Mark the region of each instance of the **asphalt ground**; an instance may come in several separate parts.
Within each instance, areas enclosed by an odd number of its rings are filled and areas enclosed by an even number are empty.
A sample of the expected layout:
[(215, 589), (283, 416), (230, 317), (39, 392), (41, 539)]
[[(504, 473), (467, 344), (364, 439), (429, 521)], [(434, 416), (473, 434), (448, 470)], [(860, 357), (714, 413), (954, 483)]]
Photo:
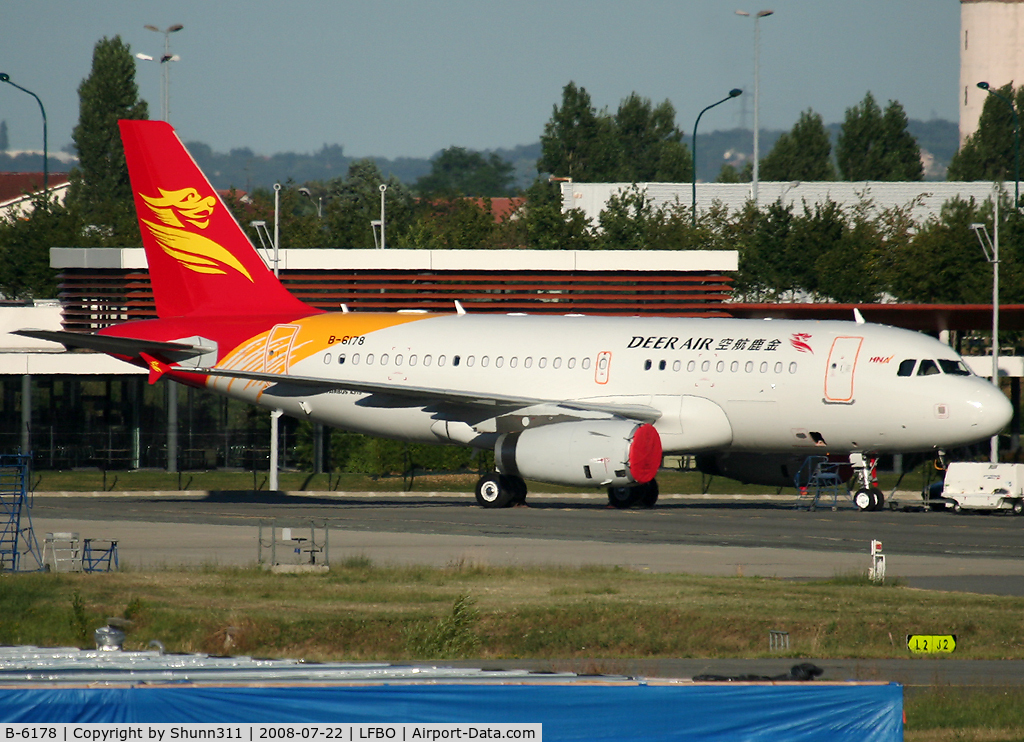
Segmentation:
[[(47, 532), (77, 532), (81, 538), (117, 539), (120, 562), (140, 568), (191, 565), (250, 565), (258, 561), (260, 525), (265, 543), (270, 543), (270, 526), (295, 529), (293, 535), (305, 537), (314, 523), (318, 541), (329, 525), (329, 560), (364, 557), (380, 564), (619, 565), (639, 570), (720, 575), (756, 575), (798, 580), (822, 579), (864, 572), (870, 564), (870, 540), (882, 541), (888, 575), (911, 587), (1024, 596), (1024, 519), (1005, 514), (932, 512), (921, 509), (861, 513), (845, 502), (811, 511), (784, 496), (725, 496), (663, 495), (655, 509), (618, 511), (599, 493), (530, 496), (527, 507), (495, 510), (480, 509), (471, 495), (428, 493), (107, 492), (103, 493), (36, 493), (31, 515), (41, 544)], [(824, 669), (823, 680), (899, 681), (909, 692), (944, 685), (993, 689), (1024, 686), (1024, 661), (964, 661), (945, 656), (886, 660), (758, 659), (519, 660), (448, 662), (452, 665), (682, 678), (703, 675), (776, 677), (807, 660)], [(306, 562), (309, 556), (278, 544), (278, 562)]]
[(663, 496), (655, 509), (622, 511), (609, 508), (605, 496), (595, 494), (530, 496), (528, 507), (491, 510), (477, 507), (472, 496), (447, 493), (370, 493), (164, 492), (160, 493), (36, 493), (32, 512), (40, 542), (45, 532), (78, 532), (82, 538), (117, 539), (120, 560), (138, 567), (192, 564), (246, 565), (257, 562), (259, 523), (302, 530), (329, 524), (329, 558), (366, 557), (380, 564), (420, 563), (439, 566), (468, 562), (492, 565), (619, 565), (640, 570), (721, 575), (753, 575), (789, 579), (825, 579), (864, 572), (871, 564), (870, 541), (881, 540), (888, 576), (912, 587), (1024, 596), (1024, 518), (998, 513), (929, 512), (922, 509), (863, 513), (841, 502), (836, 510), (796, 508), (793, 499), (783, 496), (709, 497), (681, 495)]

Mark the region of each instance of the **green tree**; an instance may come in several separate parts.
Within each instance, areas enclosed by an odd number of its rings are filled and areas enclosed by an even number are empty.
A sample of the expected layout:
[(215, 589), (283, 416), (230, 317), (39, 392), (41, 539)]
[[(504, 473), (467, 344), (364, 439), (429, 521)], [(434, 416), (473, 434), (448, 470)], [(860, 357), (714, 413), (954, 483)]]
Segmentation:
[(452, 147), (442, 151), (431, 163), (431, 172), (415, 181), (414, 190), (423, 197), (446, 196), (505, 197), (513, 195), (514, 166), (492, 152), (487, 158), (481, 153), (458, 147)]
[(329, 199), (325, 201), (323, 208), (323, 218), (327, 224), (329, 242), (335, 247), (368, 249), (376, 247), (370, 221), (380, 220), (380, 185), (386, 185), (385, 200), (386, 239), (388, 244), (396, 244), (414, 222), (414, 209), (413, 198), (409, 191), (397, 178), (391, 177), (385, 179), (376, 164), (370, 158), (351, 162), (346, 178), (333, 181), (329, 184)]
[(649, 99), (640, 97), (635, 92), (622, 101), (613, 119), (617, 158), (614, 180), (633, 183), (654, 181), (671, 182), (684, 182), (691, 179), (693, 163), (688, 148), (683, 142), (683, 132), (675, 125), (675, 109), (668, 100), (654, 107)]
[(891, 100), (883, 113), (869, 91), (861, 103), (848, 109), (837, 141), (836, 158), (842, 179), (849, 181), (873, 180), (880, 181), (917, 181), (923, 179), (923, 166), (920, 159), (920, 151), (916, 141), (907, 129), (908, 120), (900, 104)]
[(79, 238), (80, 222), (69, 210), (44, 198), (41, 193), (32, 200), (32, 213), (27, 219), (15, 213), (0, 218), (0, 293), (6, 299), (28, 299), (53, 298), (57, 296), (57, 272), (50, 267), (49, 248), (53, 246), (66, 245), (88, 246)]
[(919, 227), (909, 244), (894, 258), (890, 291), (900, 301), (940, 303), (972, 303), (989, 301), (991, 296), (991, 268), (983, 259), (975, 234), (970, 230), (970, 224), (985, 221), (985, 215), (991, 220), (991, 208), (983, 214), (974, 202), (956, 198), (944, 204), (938, 218), (931, 218)]
[(608, 180), (615, 167), (615, 160), (613, 136), (613, 122), (607, 114), (598, 115), (585, 88), (578, 87), (571, 80), (563, 89), (562, 106), (555, 105), (551, 119), (546, 123), (541, 139), (542, 153), (537, 165), (538, 171), (558, 177), (566, 177), (585, 182), (599, 182)]
[(85, 223), (103, 235), (108, 245), (140, 245), (141, 239), (136, 219), (133, 198), (118, 123), (118, 119), (148, 119), (148, 105), (140, 99), (134, 77), (135, 65), (129, 46), (116, 36), (112, 39), (103, 38), (95, 45), (90, 75), (79, 85), (80, 110), (79, 121), (71, 133), (81, 164), (72, 171), (68, 201), (76, 207)]
[(557, 183), (537, 179), (527, 190), (525, 203), (510, 217), (501, 224), (502, 240), (505, 244), (545, 250), (580, 250), (591, 249), (596, 246), (596, 239), (591, 230), (591, 224), (581, 209), (572, 209), (563, 213), (561, 193)]
[(449, 199), (438, 199), (421, 204), (418, 218), (402, 238), (400, 247), (423, 249), (487, 249), (493, 247), (498, 234), (498, 229), (491, 212), (490, 199), (483, 199), (482, 203), (472, 199), (454, 197)]
[[(959, 181), (991, 180), (1012, 181), (1015, 167), (1016, 145), (1015, 135), (1016, 125), (1011, 107), (1003, 100), (994, 95), (987, 95), (979, 120), (978, 129), (966, 139), (959, 151), (952, 158), (947, 173), (948, 180)], [(1008, 84), (994, 92), (1014, 102), (1015, 110), (1019, 112), (1024, 104), (1024, 86), (1014, 91), (1012, 84)]]
[(835, 171), (831, 159), (831, 140), (820, 115), (808, 109), (801, 114), (799, 119), (790, 132), (784, 133), (779, 137), (770, 153), (760, 163), (759, 174), (762, 179), (772, 181), (830, 181), (835, 179)]

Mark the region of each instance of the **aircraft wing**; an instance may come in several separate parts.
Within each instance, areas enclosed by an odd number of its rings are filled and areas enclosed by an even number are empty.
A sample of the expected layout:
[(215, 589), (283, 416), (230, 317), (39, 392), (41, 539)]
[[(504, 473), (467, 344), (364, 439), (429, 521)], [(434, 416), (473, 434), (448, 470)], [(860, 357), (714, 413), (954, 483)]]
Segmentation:
[(215, 368), (181, 369), (206, 375), (304, 387), (320, 391), (337, 389), (394, 396), (418, 400), (425, 400), (494, 409), (502, 408), (510, 410), (541, 405), (551, 405), (570, 410), (601, 413), (638, 421), (652, 423), (661, 417), (661, 410), (645, 405), (617, 404), (583, 400), (555, 400), (488, 393), (482, 394), (427, 387), (422, 387), (391, 383), (365, 382)]
[(215, 352), (215, 348), (175, 342), (166, 342), (71, 332), (30, 329), (24, 329), (11, 332), (16, 335), (60, 343), (68, 349), (83, 348), (100, 352), (141, 359), (142, 352), (151, 355), (158, 354), (173, 362), (177, 362)]

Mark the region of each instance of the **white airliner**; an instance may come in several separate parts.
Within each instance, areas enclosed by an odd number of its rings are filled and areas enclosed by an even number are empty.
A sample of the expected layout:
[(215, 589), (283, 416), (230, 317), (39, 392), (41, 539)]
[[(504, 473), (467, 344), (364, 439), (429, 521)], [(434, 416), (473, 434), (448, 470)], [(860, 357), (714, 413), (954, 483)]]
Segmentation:
[(270, 272), (168, 124), (154, 121), (120, 122), (159, 319), (114, 325), (94, 335), (28, 330), (19, 333), (101, 351), (150, 369), (150, 384), (164, 376), (297, 417), (353, 431), (417, 442), (466, 445), (495, 451), (497, 472), (479, 480), (475, 496), (483, 507), (502, 507), (525, 500), (528, 480), (607, 489), (613, 506), (653, 505), (659, 496), (655, 477), (665, 454), (697, 454), (704, 469), (748, 481), (791, 484), (799, 463), (811, 454), (849, 454), (862, 479), (855, 501), (863, 510), (881, 507), (881, 493), (869, 482), (868, 458), (876, 454), (943, 450), (996, 435), (1011, 419), (1011, 405), (1000, 389), (972, 374), (951, 348), (923, 334), (861, 322), (563, 316), (489, 315), (408, 313), (326, 313), (295, 300)]

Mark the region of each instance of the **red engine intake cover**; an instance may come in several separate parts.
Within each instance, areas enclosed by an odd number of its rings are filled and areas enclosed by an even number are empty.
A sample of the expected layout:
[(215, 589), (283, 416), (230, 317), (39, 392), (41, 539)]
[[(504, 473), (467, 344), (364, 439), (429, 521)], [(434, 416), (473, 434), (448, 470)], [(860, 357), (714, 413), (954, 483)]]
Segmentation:
[(629, 449), (629, 460), (630, 474), (637, 483), (644, 484), (654, 479), (662, 463), (663, 451), (659, 434), (652, 424), (643, 424), (635, 430)]

